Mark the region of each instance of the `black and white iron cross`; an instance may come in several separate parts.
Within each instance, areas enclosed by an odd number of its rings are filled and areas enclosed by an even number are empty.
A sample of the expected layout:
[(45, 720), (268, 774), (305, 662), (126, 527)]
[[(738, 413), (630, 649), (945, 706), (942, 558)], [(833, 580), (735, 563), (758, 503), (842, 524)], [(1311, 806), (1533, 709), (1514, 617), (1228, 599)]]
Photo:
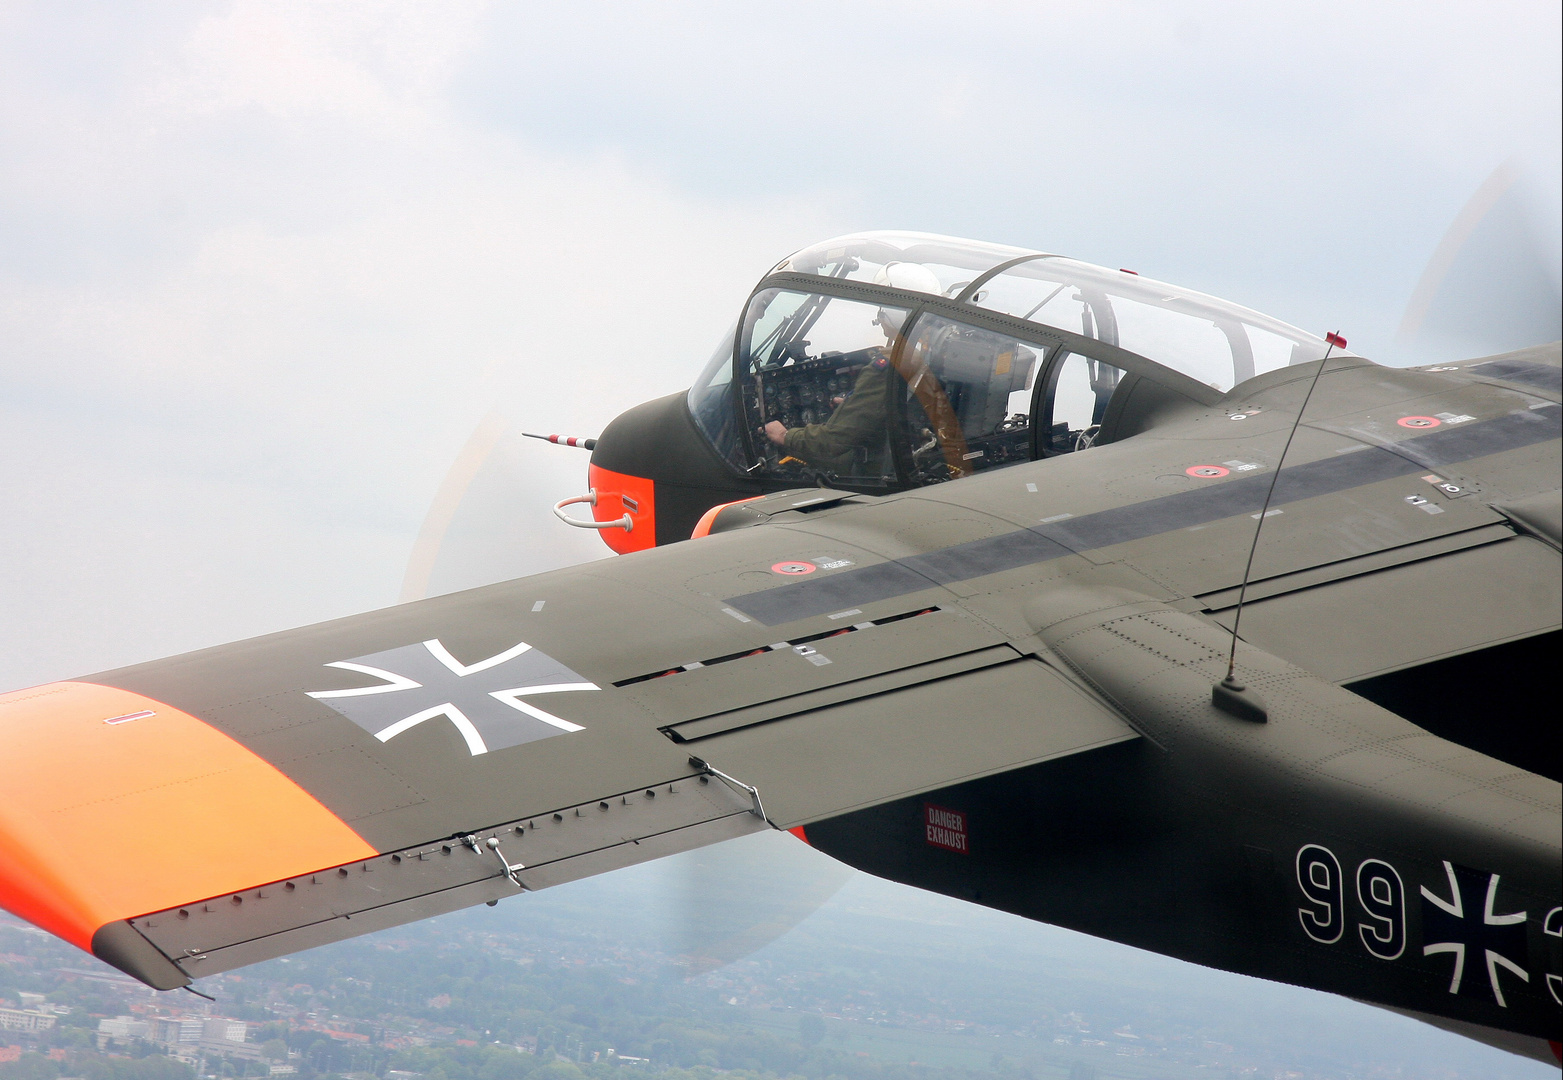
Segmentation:
[(1467, 978), (1467, 965), (1484, 965), (1489, 989), (1499, 1007), (1508, 1007), (1500, 983), (1500, 969), (1523, 981), (1529, 983), (1526, 912), (1498, 913), (1495, 909), (1500, 880), (1498, 873), (1488, 874), (1443, 862), (1451, 898), (1446, 900), (1422, 885), (1423, 955), (1452, 954), (1454, 960), (1449, 992), (1458, 995), (1486, 997), (1479, 977)]
[(325, 665), (383, 679), (383, 685), (308, 693), (385, 743), (426, 721), (440, 717), (449, 720), (462, 735), (472, 756), (566, 733), (584, 730), (582, 726), (549, 713), (522, 699), (534, 695), (600, 689), (553, 658), (523, 642), (472, 665), (462, 664), (437, 639)]

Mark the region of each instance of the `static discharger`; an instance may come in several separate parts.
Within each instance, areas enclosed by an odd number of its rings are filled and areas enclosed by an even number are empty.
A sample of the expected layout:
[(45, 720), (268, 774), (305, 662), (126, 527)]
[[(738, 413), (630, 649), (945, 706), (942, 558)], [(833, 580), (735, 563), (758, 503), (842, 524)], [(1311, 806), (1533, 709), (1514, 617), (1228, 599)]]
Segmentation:
[(1327, 347), (1294, 419), (1278, 459), (1259, 514), (1242, 581), (1233, 622), (1227, 674), (1223, 680), (1212, 687), (1212, 702), (1215, 707), (1237, 718), (1262, 723), (1268, 720), (1267, 707), (1260, 697), (1235, 679), (1235, 654), (1239, 633), (1240, 621), (1255, 554), (1264, 523), (1269, 516), (1269, 506), (1288, 451), (1309, 402), (1334, 348), (1347, 348), (1347, 340), (1333, 330), (1325, 335)]
[(587, 449), (589, 451), (594, 450), (597, 442), (596, 438), (585, 438), (552, 434), (538, 434), (522, 432), (523, 436), (546, 441), (554, 444)]

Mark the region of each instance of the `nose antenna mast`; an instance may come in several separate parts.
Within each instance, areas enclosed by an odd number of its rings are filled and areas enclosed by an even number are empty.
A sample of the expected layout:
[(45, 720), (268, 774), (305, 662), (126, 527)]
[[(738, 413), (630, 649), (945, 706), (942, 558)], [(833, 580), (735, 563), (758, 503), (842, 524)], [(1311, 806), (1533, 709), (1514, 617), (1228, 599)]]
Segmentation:
[(1240, 621), (1257, 546), (1286, 456), (1312, 395), (1334, 348), (1347, 348), (1347, 340), (1333, 330), (1325, 335), (1327, 347), (1294, 419), (1276, 464), (1258, 518), (1242, 580), (1232, 626), (1227, 674), (1224, 679), (1212, 687), (1212, 702), (1216, 707), (1241, 718), (1261, 722), (1267, 721), (1267, 710), (1262, 700), (1235, 679), (1235, 652), (1238, 640)]
[(585, 438), (552, 434), (538, 434), (522, 432), (523, 436), (550, 442), (557, 445), (562, 445), (587, 449), (589, 451), (594, 450), (597, 442), (596, 438)]

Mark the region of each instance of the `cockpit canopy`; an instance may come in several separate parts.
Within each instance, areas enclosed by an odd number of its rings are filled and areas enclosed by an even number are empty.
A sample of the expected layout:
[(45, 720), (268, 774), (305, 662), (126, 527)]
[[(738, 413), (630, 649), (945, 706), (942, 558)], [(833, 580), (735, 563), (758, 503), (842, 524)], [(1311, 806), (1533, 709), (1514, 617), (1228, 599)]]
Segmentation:
[(1209, 405), (1256, 374), (1322, 358), (1327, 344), (1310, 334), (1233, 303), (1138, 276), (1040, 252), (926, 234), (877, 232), (840, 237), (805, 249), (778, 263), (753, 292), (741, 317), (690, 392), (690, 407), (699, 427), (728, 462), (747, 475), (868, 490), (920, 486), (1035, 457), (1074, 452), (1135, 434), (1159, 410), (1178, 402)]

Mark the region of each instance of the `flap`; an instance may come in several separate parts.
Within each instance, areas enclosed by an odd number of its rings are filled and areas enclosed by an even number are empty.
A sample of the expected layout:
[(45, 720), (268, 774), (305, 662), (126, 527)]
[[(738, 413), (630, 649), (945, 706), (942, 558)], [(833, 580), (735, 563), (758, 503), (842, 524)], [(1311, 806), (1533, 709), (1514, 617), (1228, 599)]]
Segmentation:
[[(933, 608), (871, 622), (857, 623), (791, 641), (780, 642), (740, 655), (699, 662), (679, 670), (621, 682), (620, 686), (647, 710), (680, 732), (686, 722), (888, 673), (997, 645), (1004, 639), (990, 627), (961, 613)], [(863, 614), (850, 611), (841, 622)]]
[(713, 765), (756, 786), (764, 798), (767, 816), (780, 827), (791, 827), (979, 777), (1132, 739), (1137, 733), (1117, 715), (1089, 697), (1049, 666), (1029, 656), (869, 696), (701, 740), (698, 752)]
[(1009, 646), (998, 645), (990, 648), (979, 649), (922, 664), (914, 664), (842, 683), (819, 690), (777, 698), (747, 707), (719, 712), (665, 728), (664, 732), (680, 742), (692, 742), (757, 724), (780, 719), (922, 683), (1015, 660), (1021, 655)]

